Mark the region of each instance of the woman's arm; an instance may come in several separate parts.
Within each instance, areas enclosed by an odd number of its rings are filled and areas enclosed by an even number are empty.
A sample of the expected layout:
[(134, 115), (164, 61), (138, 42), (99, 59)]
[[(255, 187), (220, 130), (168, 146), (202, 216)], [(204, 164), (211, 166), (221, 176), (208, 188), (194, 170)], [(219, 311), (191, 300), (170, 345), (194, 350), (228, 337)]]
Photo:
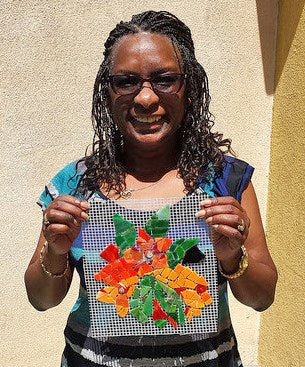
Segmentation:
[[(242, 255), (241, 246), (244, 245), (248, 253), (248, 267), (242, 275), (229, 281), (234, 296), (241, 302), (253, 308), (258, 311), (262, 311), (266, 309), (273, 303), (277, 278), (277, 271), (268, 250), (256, 196), (252, 183), (250, 182), (242, 194), (241, 205), (233, 197), (223, 197), (208, 199), (202, 203), (198, 216), (206, 219), (209, 224), (213, 227), (215, 232), (214, 241), (215, 253), (219, 260), (224, 273), (229, 274), (235, 273), (238, 269), (240, 260)], [(244, 223), (246, 229), (242, 232), (236, 228)]]
[[(59, 304), (63, 299), (67, 293), (71, 283), (73, 270), (71, 268), (68, 259), (68, 253), (73, 242), (79, 233), (82, 221), (88, 219), (87, 213), (89, 206), (87, 202), (68, 195), (61, 195), (49, 204), (44, 213), (44, 218), (48, 218), (49, 224), (43, 224), (41, 233), (36, 250), (25, 273), (25, 284), (29, 300), (34, 307), (39, 310), (45, 310)], [(61, 276), (54, 277), (50, 274)]]

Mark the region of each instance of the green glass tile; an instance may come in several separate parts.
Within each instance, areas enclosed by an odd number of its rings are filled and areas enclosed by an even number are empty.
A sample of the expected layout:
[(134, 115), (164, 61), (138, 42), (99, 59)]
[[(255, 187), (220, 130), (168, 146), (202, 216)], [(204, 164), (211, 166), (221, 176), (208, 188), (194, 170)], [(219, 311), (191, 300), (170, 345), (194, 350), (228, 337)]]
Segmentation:
[(157, 284), (159, 284), (163, 291), (164, 290), (167, 294), (172, 295), (177, 294), (175, 290), (172, 288), (171, 288), (167, 285), (161, 282), (157, 281)]
[(176, 246), (175, 253), (179, 259), (179, 260), (183, 259), (183, 258), (185, 254), (185, 250), (180, 246), (178, 246), (177, 248)]
[(185, 323), (185, 316), (184, 311), (181, 305), (180, 307), (179, 305), (178, 310), (178, 323), (182, 325), (186, 324)]
[(151, 291), (151, 287), (149, 286), (141, 286), (140, 291), (140, 295), (142, 299), (144, 297)]
[(154, 320), (155, 324), (160, 328), (162, 328), (166, 325), (167, 321), (166, 319), (163, 319), (159, 320)]
[(151, 316), (153, 308), (152, 301), (152, 293), (153, 293), (151, 290), (150, 292), (147, 296), (143, 305), (143, 311), (145, 315), (150, 316)]
[(138, 299), (140, 296), (140, 292), (139, 288), (136, 288), (133, 294), (133, 298), (136, 299)]
[(134, 246), (136, 239), (136, 230), (133, 224), (125, 219), (125, 218), (116, 213), (113, 216), (113, 222), (115, 227), (116, 233), (116, 238), (115, 236), (116, 243), (119, 248), (121, 253), (125, 248)]
[(185, 251), (189, 250), (191, 248), (197, 244), (199, 243), (200, 239), (201, 238), (194, 238), (192, 239), (187, 239), (183, 242), (182, 246)]
[(129, 300), (129, 303), (131, 308), (135, 308), (139, 306), (139, 302), (140, 303), (138, 299), (135, 299), (133, 298)]

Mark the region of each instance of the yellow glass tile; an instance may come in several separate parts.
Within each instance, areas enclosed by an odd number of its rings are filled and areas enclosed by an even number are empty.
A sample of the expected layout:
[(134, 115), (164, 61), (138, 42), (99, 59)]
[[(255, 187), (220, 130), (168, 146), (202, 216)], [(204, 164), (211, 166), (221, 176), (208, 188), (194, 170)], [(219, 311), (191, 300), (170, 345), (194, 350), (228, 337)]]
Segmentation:
[(113, 298), (114, 300), (115, 298), (118, 294), (118, 288), (115, 287), (114, 286), (112, 291), (110, 291), (109, 296)]
[(176, 283), (178, 282), (169, 281), (168, 284), (169, 287), (174, 288), (180, 288), (180, 286)]
[(98, 292), (97, 297), (96, 295), (97, 300), (102, 301), (100, 302), (110, 303), (114, 303), (115, 301), (116, 300), (112, 298), (108, 293), (102, 292)]
[(185, 280), (187, 280), (183, 277), (179, 276), (179, 277), (176, 281), (176, 282), (179, 286), (180, 287), (185, 287)]
[(194, 282), (187, 279), (185, 279), (184, 286), (188, 288), (195, 288), (197, 284)]
[(181, 271), (181, 276), (188, 277), (188, 275), (192, 272), (191, 269), (190, 269), (187, 267), (186, 266), (182, 272)]
[(191, 299), (189, 300), (193, 299), (194, 293), (196, 294), (197, 293), (191, 290), (185, 290), (181, 292), (182, 297), (185, 299)]
[(161, 275), (162, 277), (167, 278), (171, 272), (173, 270), (170, 268), (166, 268), (162, 271)]
[(164, 270), (162, 267), (161, 269), (157, 269), (153, 271), (153, 273), (154, 275), (158, 275), (162, 273)]
[(124, 317), (126, 316), (128, 312), (128, 308), (122, 307), (123, 306), (118, 306), (116, 307), (117, 311), (117, 312), (120, 317)]
[(173, 281), (176, 280), (179, 275), (178, 273), (173, 270), (172, 270), (168, 277), (168, 279)]
[(203, 278), (205, 277), (199, 276), (197, 280), (197, 283), (203, 285), (208, 286), (208, 284), (206, 280)]
[(196, 272), (192, 271), (188, 276), (188, 279), (192, 281), (197, 282), (197, 280), (199, 277), (199, 276)]
[(127, 294), (126, 292), (127, 297), (131, 297), (133, 294), (136, 287), (137, 286), (134, 285), (130, 286), (130, 287), (127, 292)]
[(200, 316), (201, 314), (201, 310), (199, 309), (192, 309), (194, 317), (195, 316)]
[(164, 278), (160, 275), (158, 275), (157, 274), (156, 279), (164, 283), (167, 283), (168, 281), (168, 279)]
[(134, 276), (126, 279), (127, 283), (128, 286), (134, 284), (138, 282), (139, 278), (136, 276)]

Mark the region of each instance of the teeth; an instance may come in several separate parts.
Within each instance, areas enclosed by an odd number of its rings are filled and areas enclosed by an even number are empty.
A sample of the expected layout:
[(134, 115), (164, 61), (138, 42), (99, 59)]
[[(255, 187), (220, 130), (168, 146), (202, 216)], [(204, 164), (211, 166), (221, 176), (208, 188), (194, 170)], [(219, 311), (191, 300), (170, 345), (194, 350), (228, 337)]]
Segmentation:
[(161, 116), (152, 116), (148, 117), (135, 117), (135, 121), (136, 120), (140, 122), (147, 123), (151, 123), (159, 121), (161, 118)]

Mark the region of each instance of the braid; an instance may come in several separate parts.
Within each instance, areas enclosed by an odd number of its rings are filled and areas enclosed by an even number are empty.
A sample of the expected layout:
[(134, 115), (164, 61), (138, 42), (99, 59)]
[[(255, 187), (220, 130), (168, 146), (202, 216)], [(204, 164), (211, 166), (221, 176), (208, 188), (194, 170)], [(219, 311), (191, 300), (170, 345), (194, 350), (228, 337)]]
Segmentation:
[(188, 103), (185, 115), (180, 131), (180, 149), (181, 153), (177, 165), (179, 174), (182, 179), (187, 190), (195, 189), (198, 176), (204, 180), (208, 180), (211, 174), (212, 167), (217, 172), (221, 169), (224, 159), (224, 153), (232, 152), (230, 139), (223, 139), (223, 134), (210, 132), (213, 125), (212, 115), (209, 111), (210, 96), (207, 76), (204, 69), (195, 58), (194, 45), (190, 30), (187, 26), (174, 15), (165, 11), (147, 11), (140, 14), (134, 15), (129, 22), (120, 22), (110, 33), (105, 43), (104, 59), (99, 69), (94, 85), (92, 109), (92, 123), (95, 132), (92, 147), (92, 153), (78, 162), (85, 161), (87, 168), (86, 174), (82, 179), (78, 189), (82, 194), (89, 190), (97, 190), (100, 184), (106, 185), (106, 191), (114, 190), (118, 193), (124, 189), (126, 172), (122, 162), (122, 136), (113, 121), (109, 110), (110, 100), (108, 89), (108, 79), (110, 71), (112, 52), (115, 44), (123, 37), (129, 34), (134, 34), (143, 31), (165, 35), (172, 41), (181, 54), (184, 72), (187, 76), (185, 93), (188, 98)]

